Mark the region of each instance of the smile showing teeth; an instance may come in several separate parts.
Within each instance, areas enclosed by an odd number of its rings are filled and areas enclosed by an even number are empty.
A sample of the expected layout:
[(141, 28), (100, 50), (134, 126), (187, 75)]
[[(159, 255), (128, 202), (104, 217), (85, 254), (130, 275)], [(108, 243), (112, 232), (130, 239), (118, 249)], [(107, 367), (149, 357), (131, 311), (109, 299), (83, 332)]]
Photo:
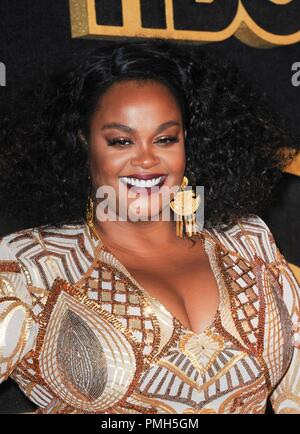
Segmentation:
[(156, 185), (160, 184), (161, 180), (165, 177), (160, 176), (162, 177), (153, 178), (148, 180), (138, 179), (136, 178), (120, 177), (120, 180), (124, 183), (133, 186), (137, 187), (150, 188)]

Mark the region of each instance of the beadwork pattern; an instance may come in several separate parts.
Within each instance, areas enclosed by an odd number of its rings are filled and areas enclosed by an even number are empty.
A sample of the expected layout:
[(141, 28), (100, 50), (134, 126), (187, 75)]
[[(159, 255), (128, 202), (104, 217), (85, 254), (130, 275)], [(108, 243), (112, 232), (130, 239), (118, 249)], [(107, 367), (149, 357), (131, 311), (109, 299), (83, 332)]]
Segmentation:
[(95, 237), (86, 224), (62, 226), (58, 228), (33, 228), (11, 233), (0, 240), (0, 382), (11, 376), (27, 397), (38, 406), (37, 413), (176, 413), (181, 414), (222, 413), (264, 413), (269, 396), (276, 413), (300, 413), (300, 350), (292, 347), (292, 321), (300, 321), (300, 287), (286, 260), (279, 250), (268, 227), (260, 217), (252, 214), (227, 231), (204, 230), (200, 233), (219, 289), (220, 303), (212, 323), (201, 333), (195, 333), (185, 327), (157, 300), (141, 287), (113, 254)]

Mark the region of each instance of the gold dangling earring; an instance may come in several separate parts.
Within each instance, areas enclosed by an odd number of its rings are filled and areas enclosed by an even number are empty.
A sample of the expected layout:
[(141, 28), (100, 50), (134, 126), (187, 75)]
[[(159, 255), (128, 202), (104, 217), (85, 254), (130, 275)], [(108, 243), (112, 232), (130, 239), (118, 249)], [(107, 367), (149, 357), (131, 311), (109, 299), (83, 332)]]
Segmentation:
[(195, 213), (199, 206), (200, 202), (200, 196), (195, 197), (195, 194), (193, 190), (188, 190), (184, 191), (188, 183), (188, 178), (184, 175), (181, 187), (181, 191), (177, 192), (175, 196), (171, 202), (170, 201), (170, 206), (176, 215), (176, 235), (182, 238), (183, 236), (183, 218), (184, 220), (184, 227), (186, 235), (189, 237), (197, 233), (196, 224)]
[(95, 207), (91, 192), (92, 188), (92, 185), (90, 179), (90, 175), (88, 178), (90, 182), (89, 186), (89, 190), (87, 202), (86, 207), (86, 221), (92, 235), (97, 240), (102, 244), (102, 241), (97, 232), (94, 225), (94, 209)]
[[(94, 205), (93, 200), (91, 194), (91, 181), (89, 185), (89, 190), (87, 203), (86, 208), (86, 221), (89, 226), (92, 230), (93, 232), (93, 227), (94, 209)], [(90, 175), (88, 179), (90, 180)]]

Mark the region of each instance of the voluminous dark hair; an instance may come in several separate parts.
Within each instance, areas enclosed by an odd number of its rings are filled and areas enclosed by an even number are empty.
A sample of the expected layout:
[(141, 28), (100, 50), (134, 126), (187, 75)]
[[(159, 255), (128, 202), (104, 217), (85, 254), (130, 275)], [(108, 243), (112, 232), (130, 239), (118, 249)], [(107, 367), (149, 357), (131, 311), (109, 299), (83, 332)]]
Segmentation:
[(88, 148), (79, 136), (79, 131), (89, 138), (89, 121), (97, 106), (100, 97), (113, 83), (123, 80), (156, 80), (168, 86), (180, 105), (187, 134), (185, 142), (186, 156), (186, 174), (191, 184), (204, 186), (205, 200), (205, 228), (226, 229), (235, 224), (239, 218), (261, 213), (273, 198), (274, 189), (282, 175), (282, 169), (296, 155), (292, 152), (285, 154), (280, 150), (284, 147), (293, 148), (294, 143), (271, 113), (265, 98), (232, 63), (220, 61), (206, 51), (194, 46), (188, 50), (175, 43), (152, 40), (153, 41), (121, 42), (95, 49), (82, 56), (67, 68), (50, 76), (49, 84), (17, 99), (11, 106), (10, 112), (2, 106), (0, 173), (0, 197), (2, 218), (22, 221), (23, 227), (48, 226), (84, 223), (89, 183)]

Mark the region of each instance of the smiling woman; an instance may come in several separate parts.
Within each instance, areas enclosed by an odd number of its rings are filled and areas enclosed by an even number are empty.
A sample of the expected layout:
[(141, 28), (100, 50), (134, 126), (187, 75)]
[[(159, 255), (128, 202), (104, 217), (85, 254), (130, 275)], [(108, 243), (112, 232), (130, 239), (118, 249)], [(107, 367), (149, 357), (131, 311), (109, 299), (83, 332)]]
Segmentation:
[[(21, 124), (15, 109), (13, 117), (5, 116), (2, 127), (1, 187), (2, 215), (7, 218), (23, 217), (24, 229), (7, 234), (0, 240), (0, 379), (13, 378), (42, 413), (264, 413), (269, 397), (276, 412), (299, 412), (300, 382), (294, 379), (300, 360), (300, 351), (292, 345), (292, 322), (297, 322), (300, 308), (300, 289), (295, 277), (278, 248), (268, 227), (258, 214), (271, 199), (282, 169), (294, 156), (280, 153), (281, 146), (290, 147), (290, 139), (274, 121), (263, 100), (233, 66), (222, 65), (202, 51), (187, 53), (174, 44), (155, 41), (122, 43), (89, 53), (62, 75), (58, 74), (40, 96), (41, 105), (28, 107)], [(195, 213), (200, 201), (185, 190), (188, 185), (204, 187), (205, 221), (200, 229), (195, 223)], [(103, 188), (113, 193), (104, 200), (110, 218), (102, 219), (98, 211), (104, 199), (98, 192)], [(170, 219), (162, 219), (165, 210), (169, 211)], [(171, 192), (167, 200), (163, 188)]]
[[(180, 185), (183, 177), (185, 163), (184, 140), (184, 130), (181, 112), (176, 99), (166, 86), (152, 80), (136, 81), (132, 80), (116, 83), (101, 97), (101, 103), (91, 118), (89, 135), (90, 149), (90, 173), (94, 190), (103, 185), (109, 185), (116, 191), (117, 215), (121, 215), (121, 208), (129, 211), (135, 211), (132, 205), (135, 199), (132, 193), (130, 198), (129, 192), (145, 194), (134, 206), (139, 206), (139, 218), (157, 215), (164, 208), (169, 207), (170, 199), (166, 195), (162, 196), (167, 199), (164, 203), (154, 199), (161, 193), (158, 188), (155, 193), (151, 187), (155, 185), (171, 188), (176, 185)], [(124, 190), (120, 189), (119, 181), (123, 181), (126, 186), (134, 187), (124, 194)], [(115, 119), (119, 119), (119, 123), (111, 122)], [(148, 195), (151, 191), (151, 200), (148, 200)], [(150, 191), (145, 191), (148, 185)]]

